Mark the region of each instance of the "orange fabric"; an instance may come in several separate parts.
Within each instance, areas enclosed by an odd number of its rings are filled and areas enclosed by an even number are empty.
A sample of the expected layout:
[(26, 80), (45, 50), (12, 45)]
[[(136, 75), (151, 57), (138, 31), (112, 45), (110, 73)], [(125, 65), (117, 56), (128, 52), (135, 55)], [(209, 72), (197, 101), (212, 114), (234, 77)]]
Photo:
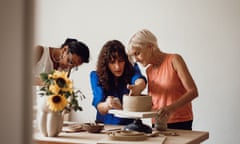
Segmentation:
[[(147, 71), (148, 81), (148, 92), (152, 97), (153, 105), (152, 109), (154, 110), (158, 110), (163, 107), (169, 105), (173, 103), (185, 93), (185, 89), (182, 84), (177, 74), (172, 65), (172, 62), (173, 54), (168, 54), (162, 64), (157, 68), (152, 69), (152, 66), (148, 67)], [(173, 113), (169, 116), (168, 123), (173, 123), (187, 121), (192, 120), (193, 118), (192, 106), (190, 102), (188, 104), (178, 109)], [(154, 123), (154, 118), (153, 121)]]

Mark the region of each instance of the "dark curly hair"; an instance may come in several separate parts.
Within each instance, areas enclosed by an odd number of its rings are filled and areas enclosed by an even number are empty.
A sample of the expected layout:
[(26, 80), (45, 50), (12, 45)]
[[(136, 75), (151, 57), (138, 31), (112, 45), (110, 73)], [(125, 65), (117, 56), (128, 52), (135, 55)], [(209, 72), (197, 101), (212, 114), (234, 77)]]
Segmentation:
[(64, 46), (68, 46), (69, 47), (69, 51), (67, 51), (73, 54), (77, 54), (76, 55), (80, 56), (83, 62), (88, 63), (89, 61), (89, 50), (88, 46), (84, 43), (80, 41), (79, 41), (76, 39), (71, 38), (67, 38), (63, 44), (61, 46), (62, 49)]
[[(130, 62), (126, 53), (124, 45), (119, 41), (117, 40), (113, 40), (106, 42), (102, 48), (98, 57), (97, 68), (97, 70), (96, 71), (99, 78), (99, 84), (103, 87), (104, 91), (108, 91), (109, 89), (113, 89), (117, 87), (116, 83), (117, 84), (120, 83), (120, 82), (126, 85), (130, 82), (131, 78), (134, 74), (134, 68), (131, 62)], [(121, 77), (117, 78), (117, 83), (113, 80), (116, 80), (113, 75), (108, 66), (108, 63), (112, 61), (117, 59), (126, 61), (125, 62), (125, 65), (123, 74)]]

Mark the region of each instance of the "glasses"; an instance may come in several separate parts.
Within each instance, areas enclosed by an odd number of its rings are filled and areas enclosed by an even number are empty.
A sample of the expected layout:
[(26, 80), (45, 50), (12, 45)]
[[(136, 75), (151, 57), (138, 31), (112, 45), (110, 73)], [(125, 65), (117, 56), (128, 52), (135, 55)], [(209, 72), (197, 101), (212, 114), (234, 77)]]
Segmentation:
[(76, 72), (78, 70), (78, 66), (73, 62), (72, 54), (70, 51), (68, 54), (68, 57), (67, 61), (69, 68), (70, 66), (70, 71), (73, 67)]

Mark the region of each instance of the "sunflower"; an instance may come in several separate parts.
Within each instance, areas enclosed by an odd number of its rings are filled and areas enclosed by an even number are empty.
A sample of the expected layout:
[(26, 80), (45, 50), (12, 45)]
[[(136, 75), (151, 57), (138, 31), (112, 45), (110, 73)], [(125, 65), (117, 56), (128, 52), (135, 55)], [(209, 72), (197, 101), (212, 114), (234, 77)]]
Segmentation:
[(68, 102), (66, 98), (64, 97), (66, 96), (58, 95), (51, 95), (48, 97), (47, 104), (50, 110), (55, 111), (53, 112), (61, 111), (67, 106)]
[(76, 98), (78, 97), (75, 93), (73, 87), (73, 82), (68, 77), (68, 72), (54, 70), (48, 73), (41, 73), (40, 75), (41, 79), (44, 83), (44, 85), (40, 90), (44, 92), (40, 93), (40, 94), (44, 96), (44, 95), (48, 96), (47, 101), (47, 105), (51, 111), (57, 112), (61, 112), (64, 110), (72, 111), (70, 110), (72, 109), (76, 111), (81, 109)]
[(73, 85), (71, 80), (67, 77), (68, 73), (64, 71), (55, 71), (54, 73), (49, 75), (49, 79), (53, 79), (54, 80), (54, 84), (55, 82), (58, 86), (60, 88), (64, 91), (71, 91), (71, 90), (73, 86), (71, 85)]
[(60, 92), (60, 88), (57, 84), (53, 83), (55, 84), (51, 84), (49, 87), (49, 91), (54, 94), (58, 94)]
[(62, 91), (67, 92), (73, 93), (73, 86), (72, 81), (68, 80), (67, 83), (67, 85), (65, 87), (61, 88)]
[(54, 71), (53, 74), (49, 74), (48, 77), (49, 79), (53, 78), (54, 79), (61, 77), (67, 78), (68, 73), (64, 71)]

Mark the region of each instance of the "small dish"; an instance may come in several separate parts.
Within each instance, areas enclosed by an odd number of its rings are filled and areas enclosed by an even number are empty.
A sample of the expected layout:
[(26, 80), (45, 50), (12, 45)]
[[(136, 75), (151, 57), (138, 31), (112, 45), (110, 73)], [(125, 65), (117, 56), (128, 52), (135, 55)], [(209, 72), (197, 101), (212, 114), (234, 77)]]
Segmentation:
[(83, 124), (81, 124), (75, 123), (77, 124), (72, 124), (64, 125), (62, 129), (62, 131), (67, 132), (76, 132), (87, 131), (83, 128)]
[(83, 128), (87, 131), (91, 133), (100, 133), (101, 131), (102, 129), (103, 131), (104, 125), (105, 124), (99, 123), (84, 123), (83, 126)]

